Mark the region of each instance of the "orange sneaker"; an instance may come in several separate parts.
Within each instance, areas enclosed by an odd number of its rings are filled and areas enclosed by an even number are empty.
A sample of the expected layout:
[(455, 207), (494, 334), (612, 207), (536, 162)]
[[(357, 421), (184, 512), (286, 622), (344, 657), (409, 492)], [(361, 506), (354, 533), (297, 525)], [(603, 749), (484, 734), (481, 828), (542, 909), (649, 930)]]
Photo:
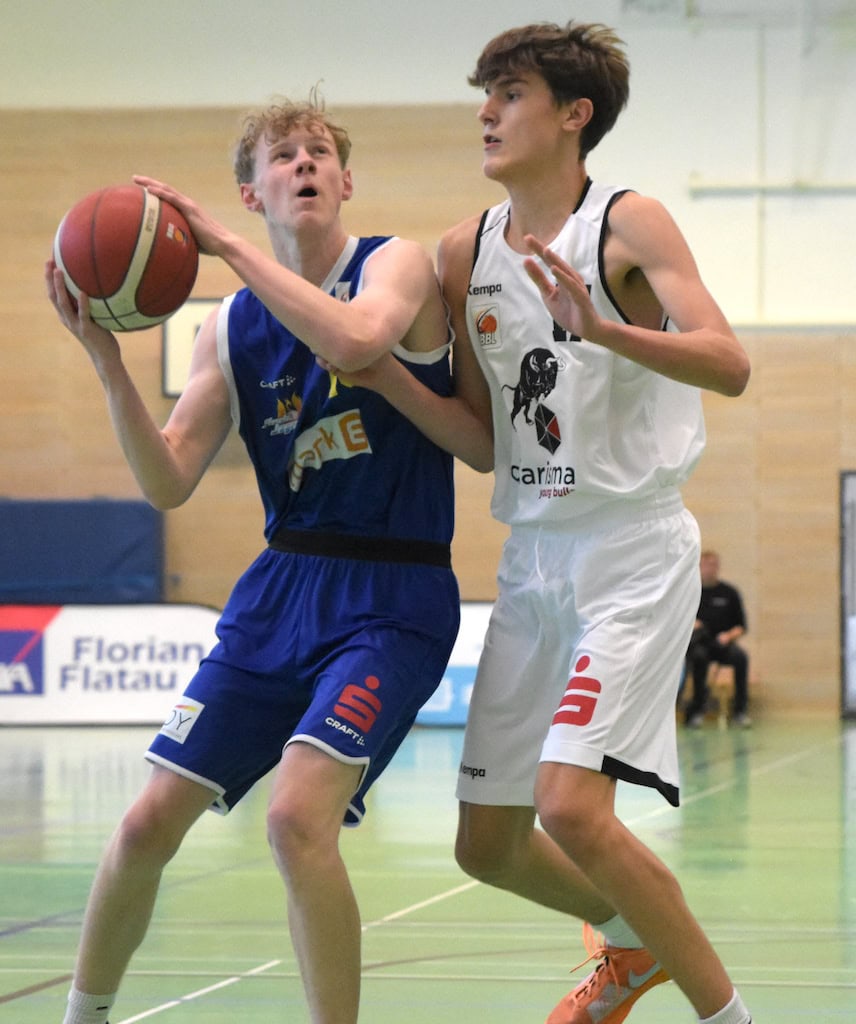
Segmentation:
[(546, 1024), (622, 1024), (636, 1000), (652, 987), (668, 980), (668, 976), (645, 948), (633, 949), (607, 946), (600, 935), (596, 936), (590, 924), (585, 924), (583, 930), (584, 942), (589, 955), (578, 967), (594, 959), (601, 961), (592, 973), (559, 1002), (548, 1017)]

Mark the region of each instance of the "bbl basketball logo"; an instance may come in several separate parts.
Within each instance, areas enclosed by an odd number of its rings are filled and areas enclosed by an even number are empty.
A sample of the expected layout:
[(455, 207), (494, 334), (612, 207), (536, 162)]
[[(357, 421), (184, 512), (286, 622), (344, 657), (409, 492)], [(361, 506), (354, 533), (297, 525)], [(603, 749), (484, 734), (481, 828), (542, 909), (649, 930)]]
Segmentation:
[(476, 328), (479, 344), (482, 349), (495, 348), (501, 346), (501, 340), (499, 324), (499, 308), (494, 304), (474, 311)]

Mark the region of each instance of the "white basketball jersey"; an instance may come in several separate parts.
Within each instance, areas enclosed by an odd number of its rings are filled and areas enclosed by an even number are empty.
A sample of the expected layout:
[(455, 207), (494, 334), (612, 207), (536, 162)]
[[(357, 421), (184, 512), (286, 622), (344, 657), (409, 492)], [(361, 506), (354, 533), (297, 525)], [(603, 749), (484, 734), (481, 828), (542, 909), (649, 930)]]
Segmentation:
[[(564, 521), (619, 499), (647, 499), (680, 486), (688, 478), (704, 448), (705, 432), (699, 389), (678, 383), (593, 343), (574, 337), (555, 323), (523, 267), (524, 256), (512, 250), (504, 238), (510, 207), (507, 201), (487, 211), (480, 230), (467, 301), (468, 333), (491, 389), (496, 453), (495, 484), (491, 510), (498, 520), (511, 524)], [(602, 274), (601, 258), (608, 209), (625, 190), (589, 182), (579, 204), (550, 246), (584, 277), (599, 315), (617, 322), (628, 322), (613, 302)]]

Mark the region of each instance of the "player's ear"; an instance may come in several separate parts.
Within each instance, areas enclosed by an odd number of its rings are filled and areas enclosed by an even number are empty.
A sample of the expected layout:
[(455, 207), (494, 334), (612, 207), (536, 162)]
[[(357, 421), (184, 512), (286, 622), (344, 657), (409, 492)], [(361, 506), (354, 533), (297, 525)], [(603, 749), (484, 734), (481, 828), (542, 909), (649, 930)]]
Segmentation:
[(565, 121), (565, 127), (574, 131), (581, 131), (584, 126), (590, 122), (593, 115), (593, 103), (588, 97), (581, 97), (570, 102), (567, 106)]
[(264, 209), (262, 201), (258, 198), (255, 188), (252, 183), (240, 183), (240, 193), (242, 202), (249, 211), (263, 213)]
[(352, 177), (350, 167), (343, 170), (343, 201), (347, 201), (352, 197), (354, 190)]

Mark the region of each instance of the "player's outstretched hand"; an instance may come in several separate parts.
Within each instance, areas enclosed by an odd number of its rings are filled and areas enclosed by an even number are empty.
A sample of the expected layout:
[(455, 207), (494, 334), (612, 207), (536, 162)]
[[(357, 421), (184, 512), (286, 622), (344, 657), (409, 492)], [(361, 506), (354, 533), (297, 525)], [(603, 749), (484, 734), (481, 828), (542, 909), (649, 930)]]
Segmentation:
[(524, 239), (532, 255), (523, 262), (528, 275), (538, 288), (544, 302), (555, 321), (567, 330), (581, 338), (593, 340), (597, 337), (597, 329), (600, 319), (594, 308), (585, 282), (581, 275), (547, 246), (532, 235), (526, 235)]

